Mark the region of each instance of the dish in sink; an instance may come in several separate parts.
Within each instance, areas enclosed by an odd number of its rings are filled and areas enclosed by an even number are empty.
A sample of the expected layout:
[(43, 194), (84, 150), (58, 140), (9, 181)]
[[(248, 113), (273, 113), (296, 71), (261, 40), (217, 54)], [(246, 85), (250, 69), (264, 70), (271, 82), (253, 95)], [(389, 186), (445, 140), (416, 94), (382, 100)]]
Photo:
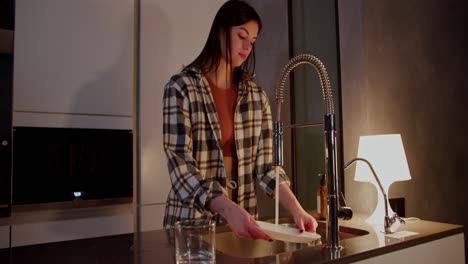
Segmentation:
[(319, 234), (305, 231), (301, 233), (299, 231), (296, 227), (292, 227), (284, 225), (271, 223), (262, 221), (256, 221), (262, 230), (269, 235), (272, 239), (295, 243), (310, 243), (317, 240), (321, 240), (321, 236)]

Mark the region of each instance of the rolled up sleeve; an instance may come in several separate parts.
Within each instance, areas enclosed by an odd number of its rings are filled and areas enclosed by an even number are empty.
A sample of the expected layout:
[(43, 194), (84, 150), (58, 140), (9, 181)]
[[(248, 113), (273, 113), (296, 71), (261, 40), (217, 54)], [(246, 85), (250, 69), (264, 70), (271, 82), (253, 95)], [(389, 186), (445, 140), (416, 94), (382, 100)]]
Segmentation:
[[(263, 92), (262, 95), (263, 104), (261, 128), (261, 133), (258, 144), (258, 150), (256, 162), (256, 173), (260, 186), (268, 196), (272, 197), (276, 184), (276, 177), (275, 168), (273, 162), (273, 129), (271, 109), (269, 104), (267, 95)], [(279, 178), (280, 184), (286, 184), (290, 185), (290, 180), (283, 169), (279, 167)]]

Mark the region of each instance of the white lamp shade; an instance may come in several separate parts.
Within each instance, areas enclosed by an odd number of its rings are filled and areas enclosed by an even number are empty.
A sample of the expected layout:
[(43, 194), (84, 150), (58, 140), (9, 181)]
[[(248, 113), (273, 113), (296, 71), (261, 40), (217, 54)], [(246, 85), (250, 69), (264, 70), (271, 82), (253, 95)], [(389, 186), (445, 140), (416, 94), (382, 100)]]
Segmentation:
[[(386, 135), (381, 135), (361, 136), (359, 143), (358, 153), (357, 157), (366, 159), (371, 163), (383, 186), (387, 186), (396, 181), (410, 180), (411, 177), (404, 149), (400, 134), (388, 134)], [(375, 182), (374, 177), (368, 165), (359, 161), (356, 168), (355, 181), (371, 182)]]
[[(387, 193), (391, 184), (396, 181), (410, 180), (411, 178), (405, 153), (400, 134), (388, 134), (384, 135), (361, 136), (359, 142), (358, 157), (365, 159), (372, 165), (382, 185), (383, 190)], [(372, 214), (365, 220), (369, 223), (375, 224), (383, 226), (385, 213), (385, 200), (368, 164), (361, 162), (357, 162), (355, 177), (355, 181), (370, 182), (377, 188), (377, 205)], [(387, 200), (387, 205), (388, 215), (392, 216), (393, 212)]]

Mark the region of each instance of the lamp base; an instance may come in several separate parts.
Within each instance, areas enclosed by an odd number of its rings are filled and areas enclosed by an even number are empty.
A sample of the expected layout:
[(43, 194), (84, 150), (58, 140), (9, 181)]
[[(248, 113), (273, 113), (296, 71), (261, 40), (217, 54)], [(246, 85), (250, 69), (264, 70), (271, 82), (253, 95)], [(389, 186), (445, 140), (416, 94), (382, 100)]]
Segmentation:
[(373, 225), (380, 225), (384, 226), (385, 220), (385, 203), (387, 203), (388, 213), (389, 217), (393, 216), (394, 213), (390, 206), (389, 202), (388, 201), (384, 201), (383, 195), (381, 194), (379, 189), (377, 188), (378, 193), (377, 198), (377, 203), (375, 208), (371, 215), (366, 219), (366, 222)]

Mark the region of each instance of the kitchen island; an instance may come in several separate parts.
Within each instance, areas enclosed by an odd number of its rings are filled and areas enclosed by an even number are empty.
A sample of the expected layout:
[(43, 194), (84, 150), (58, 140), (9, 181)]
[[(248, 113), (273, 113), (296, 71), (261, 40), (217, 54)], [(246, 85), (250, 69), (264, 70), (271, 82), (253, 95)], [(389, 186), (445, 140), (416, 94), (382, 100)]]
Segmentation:
[[(217, 251), (217, 263), (366, 263), (465, 263), (463, 226), (421, 220), (413, 223), (400, 226), (396, 234), (403, 237), (389, 237), (382, 233), (379, 228), (365, 223), (363, 215), (355, 215), (350, 221), (340, 221), (340, 236), (343, 249), (335, 254), (331, 254), (326, 247), (324, 231), (325, 222), (321, 222), (318, 233), (322, 235), (322, 243), (313, 246), (294, 249), (277, 254), (261, 256), (249, 256), (233, 249), (229, 251), (221, 244), (224, 240), (218, 240), (217, 248), (227, 252)], [(0, 250), (0, 263), (81, 263), (121, 264), (140, 263), (175, 263), (172, 230), (158, 230), (133, 234), (128, 234), (26, 246)], [(221, 227), (216, 231), (221, 233), (230, 231), (225, 227)], [(243, 241), (247, 243), (257, 243), (253, 241)], [(271, 243), (264, 241), (257, 241), (261, 243)]]

